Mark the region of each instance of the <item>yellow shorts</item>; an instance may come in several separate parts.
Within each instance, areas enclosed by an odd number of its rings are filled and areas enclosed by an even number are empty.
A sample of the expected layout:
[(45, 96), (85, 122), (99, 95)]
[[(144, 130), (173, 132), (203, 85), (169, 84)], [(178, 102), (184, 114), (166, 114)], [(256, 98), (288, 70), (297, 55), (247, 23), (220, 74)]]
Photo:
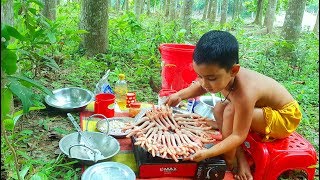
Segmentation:
[(302, 114), (299, 108), (299, 104), (295, 100), (283, 106), (282, 108), (278, 109), (273, 109), (269, 107), (264, 107), (262, 108), (267, 125), (265, 130), (266, 132), (266, 136), (265, 136), (264, 140), (268, 140), (270, 137), (274, 138), (279, 139), (287, 137), (293, 132), (294, 132), (299, 124), (302, 117)]

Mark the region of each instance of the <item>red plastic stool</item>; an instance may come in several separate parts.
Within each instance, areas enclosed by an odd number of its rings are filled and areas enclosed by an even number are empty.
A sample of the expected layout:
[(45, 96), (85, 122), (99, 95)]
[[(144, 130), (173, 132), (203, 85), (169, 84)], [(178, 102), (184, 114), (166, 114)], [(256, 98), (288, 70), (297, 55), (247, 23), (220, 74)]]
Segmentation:
[(299, 134), (295, 132), (288, 137), (283, 139), (279, 139), (271, 142), (262, 142), (262, 138), (259, 134), (251, 132), (248, 136), (245, 141), (242, 145), (243, 149), (250, 155), (254, 162), (255, 167), (253, 171), (253, 176), (254, 180), (276, 180), (284, 172), (290, 170), (303, 170), (307, 175), (308, 180), (313, 180), (315, 175), (315, 166), (317, 162), (317, 157), (316, 152), (312, 144), (305, 139)]

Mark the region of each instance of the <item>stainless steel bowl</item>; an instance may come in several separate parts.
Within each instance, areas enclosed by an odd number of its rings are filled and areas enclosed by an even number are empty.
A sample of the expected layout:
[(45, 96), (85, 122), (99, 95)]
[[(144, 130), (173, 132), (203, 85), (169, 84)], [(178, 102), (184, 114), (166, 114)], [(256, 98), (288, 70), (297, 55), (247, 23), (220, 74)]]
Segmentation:
[(96, 163), (91, 156), (94, 156), (91, 154), (94, 154), (94, 149), (96, 149), (100, 151), (102, 156), (96, 158), (97, 162), (102, 162), (116, 155), (120, 150), (120, 145), (118, 141), (113, 137), (103, 133), (97, 132), (90, 132), (86, 131), (82, 134), (87, 137), (86, 138), (88, 141), (90, 145), (81, 143), (79, 142), (83, 142), (78, 132), (75, 132), (67, 135), (62, 138), (59, 142), (59, 147), (62, 152), (71, 158), (77, 159), (79, 160), (84, 164), (88, 164), (88, 165)]
[(216, 104), (218, 102), (222, 99), (218, 97), (217, 97), (213, 95), (211, 96), (200, 96), (199, 102), (194, 108), (194, 112), (204, 117), (215, 120), (214, 119), (213, 112), (213, 108)]
[(68, 88), (64, 88), (58, 89), (53, 91), (53, 95), (47, 95), (45, 98), (45, 102), (50, 106), (61, 110), (68, 111), (79, 111), (84, 110), (87, 105), (94, 99), (94, 94), (90, 91), (89, 90), (77, 87), (66, 87)]

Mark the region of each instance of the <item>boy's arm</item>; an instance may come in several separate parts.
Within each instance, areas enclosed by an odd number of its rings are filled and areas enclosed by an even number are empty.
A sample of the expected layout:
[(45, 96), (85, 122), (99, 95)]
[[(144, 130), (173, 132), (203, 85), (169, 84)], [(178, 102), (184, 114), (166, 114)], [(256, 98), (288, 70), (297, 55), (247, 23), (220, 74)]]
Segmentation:
[(181, 102), (181, 100), (182, 100), (194, 97), (199, 96), (207, 92), (206, 91), (202, 86), (201, 86), (199, 82), (196, 81), (196, 82), (192, 84), (188, 87), (177, 92), (169, 96), (165, 103), (166, 104), (170, 106), (175, 106)]
[(202, 87), (198, 81), (196, 81), (188, 87), (179, 91), (176, 93), (181, 99), (182, 100), (195, 97), (205, 94), (207, 91)]
[(208, 158), (220, 155), (235, 149), (241, 145), (245, 140), (248, 134), (251, 125), (254, 106), (254, 104), (252, 103), (247, 103), (245, 104), (240, 101), (237, 101), (241, 103), (235, 104), (233, 105), (236, 107), (235, 110), (233, 125), (233, 130), (232, 134), (220, 142), (210, 148), (211, 149), (201, 151), (200, 153), (197, 153), (192, 156), (186, 160), (190, 159), (196, 161), (200, 161), (206, 158)]

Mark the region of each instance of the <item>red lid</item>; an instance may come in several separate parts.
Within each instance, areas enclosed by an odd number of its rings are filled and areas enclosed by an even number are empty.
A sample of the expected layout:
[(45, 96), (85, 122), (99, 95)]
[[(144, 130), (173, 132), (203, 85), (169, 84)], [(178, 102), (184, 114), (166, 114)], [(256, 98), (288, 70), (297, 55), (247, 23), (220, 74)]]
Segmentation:
[(168, 96), (178, 91), (171, 89), (161, 89), (159, 93), (159, 96)]
[(135, 96), (135, 93), (133, 92), (129, 92), (125, 95), (130, 96)]
[(130, 107), (135, 108), (140, 108), (141, 107), (141, 103), (137, 102), (133, 102), (135, 103), (131, 103), (130, 106)]

